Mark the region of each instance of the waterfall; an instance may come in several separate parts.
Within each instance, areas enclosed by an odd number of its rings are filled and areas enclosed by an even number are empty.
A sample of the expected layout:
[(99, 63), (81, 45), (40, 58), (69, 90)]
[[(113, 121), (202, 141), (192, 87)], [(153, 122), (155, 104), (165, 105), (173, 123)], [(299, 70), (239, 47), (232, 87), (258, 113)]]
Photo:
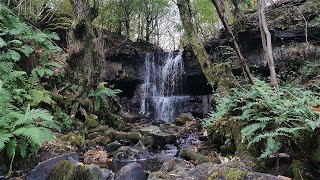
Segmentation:
[(168, 122), (172, 121), (179, 113), (179, 109), (183, 109), (184, 105), (189, 96), (183, 96), (182, 86), (183, 84), (183, 77), (185, 73), (184, 68), (182, 57), (182, 53), (147, 53), (144, 58), (144, 66), (141, 70), (142, 77), (143, 83), (140, 87), (141, 101), (140, 110), (140, 114), (160, 120)]

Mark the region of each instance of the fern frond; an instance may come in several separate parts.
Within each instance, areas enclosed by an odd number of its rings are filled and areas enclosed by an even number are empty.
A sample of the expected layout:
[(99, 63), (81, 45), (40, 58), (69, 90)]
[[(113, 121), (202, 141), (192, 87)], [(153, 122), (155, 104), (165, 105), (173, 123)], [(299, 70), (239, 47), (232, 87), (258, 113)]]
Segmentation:
[(54, 141), (54, 137), (52, 133), (49, 129), (42, 127), (34, 127), (30, 126), (32, 127), (26, 127), (20, 128), (14, 131), (13, 134), (17, 136), (20, 136), (24, 137), (35, 145), (40, 147), (45, 141)]
[(249, 138), (253, 136), (256, 131), (260, 129), (263, 130), (267, 125), (267, 123), (253, 123), (255, 124), (251, 124), (242, 129), (241, 132), (243, 136), (249, 139)]
[(15, 138), (14, 138), (12, 139), (11, 139), (8, 143), (6, 147), (6, 153), (10, 160), (12, 158), (16, 151), (17, 142)]
[(9, 133), (0, 132), (0, 151), (7, 145), (5, 144), (9, 142), (11, 137), (13, 137), (13, 134)]
[(267, 146), (263, 153), (261, 154), (260, 158), (265, 158), (269, 156), (271, 154), (275, 153), (280, 150), (281, 146), (281, 143), (278, 141), (274, 140), (274, 138), (270, 137), (267, 140)]
[(14, 123), (14, 127), (16, 127), (20, 125), (27, 125), (36, 123), (35, 120), (40, 119), (42, 119), (44, 121), (51, 121), (53, 120), (53, 116), (46, 110), (40, 109), (31, 109), (33, 110), (28, 110), (23, 114), (18, 117), (18, 120)]

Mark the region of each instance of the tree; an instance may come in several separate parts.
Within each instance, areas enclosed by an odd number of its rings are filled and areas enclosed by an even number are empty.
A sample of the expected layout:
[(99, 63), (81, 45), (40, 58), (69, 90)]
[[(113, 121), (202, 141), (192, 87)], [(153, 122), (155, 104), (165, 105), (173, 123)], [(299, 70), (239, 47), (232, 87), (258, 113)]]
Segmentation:
[(257, 0), (258, 8), (259, 23), (261, 35), (262, 44), (264, 55), (265, 60), (268, 62), (268, 67), (269, 65), (271, 83), (274, 87), (278, 87), (278, 84), (276, 76), (274, 61), (273, 57), (272, 48), (271, 34), (268, 28), (266, 18), (264, 13), (266, 4), (265, 0)]
[(73, 83), (77, 84), (82, 86), (83, 90), (81, 93), (86, 93), (92, 88), (97, 85), (99, 81), (99, 77), (100, 67), (99, 61), (95, 54), (93, 41), (95, 36), (93, 28), (91, 24), (94, 19), (98, 16), (98, 10), (99, 0), (95, 0), (93, 5), (91, 8), (89, 1), (85, 0), (70, 0), (73, 9), (74, 17), (74, 22), (70, 34), (68, 46), (68, 51), (70, 54), (70, 58), (68, 59), (69, 69), (68, 74)]
[(239, 61), (246, 74), (248, 79), (251, 84), (254, 84), (254, 82), (253, 78), (251, 74), (248, 66), (245, 59), (242, 54), (239, 46), (231, 29), (228, 24), (227, 20), (224, 13), (223, 14), (224, 5), (221, 0), (211, 0), (211, 1), (214, 5), (218, 13), (220, 19), (232, 44), (232, 46), (236, 53), (239, 59)]
[(192, 11), (190, 3), (190, 0), (177, 0), (177, 5), (179, 9), (180, 16), (186, 36), (188, 40), (191, 45), (194, 52), (197, 58), (203, 72), (208, 82), (211, 83), (214, 81), (212, 70), (213, 65), (202, 43), (199, 39), (193, 22)]

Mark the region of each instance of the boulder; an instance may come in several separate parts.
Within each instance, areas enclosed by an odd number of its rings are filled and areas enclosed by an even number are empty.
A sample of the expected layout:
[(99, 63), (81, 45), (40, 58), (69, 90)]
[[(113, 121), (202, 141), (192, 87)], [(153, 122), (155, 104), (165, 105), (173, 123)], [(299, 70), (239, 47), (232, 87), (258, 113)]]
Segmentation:
[(187, 121), (194, 121), (195, 119), (191, 113), (183, 113), (181, 114), (175, 118), (174, 123), (175, 124), (179, 126), (181, 126), (185, 125)]
[(136, 145), (132, 147), (126, 146), (121, 146), (118, 150), (113, 153), (113, 162), (128, 162), (145, 160), (153, 158), (152, 157), (152, 156), (144, 145), (141, 142)]
[(152, 138), (157, 139), (155, 140), (153, 145), (156, 146), (164, 147), (166, 144), (170, 144), (175, 142), (176, 138), (176, 136), (175, 135), (170, 133), (164, 132), (157, 126), (150, 125), (152, 126), (145, 127), (141, 129), (140, 128), (140, 133), (141, 131), (142, 135), (154, 137)]
[(48, 180), (59, 180), (57, 179), (70, 180), (80, 179), (87, 180), (105, 180), (110, 177), (111, 173), (107, 174), (108, 170), (103, 170), (97, 165), (92, 164), (88, 165), (83, 165), (82, 163), (76, 162), (78, 163), (74, 163), (71, 161), (67, 160), (63, 160), (59, 162), (58, 162), (47, 177)]
[(111, 153), (112, 153), (117, 150), (123, 145), (117, 141), (115, 141), (110, 143), (106, 146), (106, 150)]
[(221, 163), (220, 159), (217, 157), (212, 157), (206, 156), (200, 153), (195, 151), (196, 150), (189, 148), (185, 148), (187, 149), (183, 149), (180, 156), (185, 159), (188, 160), (192, 160), (197, 164), (201, 164), (207, 162), (211, 162), (217, 164)]
[(115, 180), (143, 180), (147, 179), (146, 175), (142, 167), (139, 163), (135, 162), (131, 163), (130, 163), (121, 168), (116, 174), (115, 176)]
[(26, 179), (29, 180), (45, 180), (51, 171), (56, 165), (58, 163), (63, 160), (73, 159), (75, 161), (79, 161), (79, 158), (77, 153), (73, 152), (74, 153), (70, 153), (58, 156), (55, 157), (39, 163), (27, 176)]
[(151, 173), (148, 178), (150, 180), (165, 180), (199, 180), (206, 179), (210, 180), (223, 179), (227, 180), (246, 179), (257, 180), (261, 179), (272, 180), (282, 180), (285, 178), (262, 173), (255, 172), (251, 172), (249, 167), (240, 161), (231, 161), (231, 162), (214, 165), (213, 163), (203, 163), (194, 167), (189, 164), (183, 160), (175, 158), (168, 162), (164, 164), (158, 172)]

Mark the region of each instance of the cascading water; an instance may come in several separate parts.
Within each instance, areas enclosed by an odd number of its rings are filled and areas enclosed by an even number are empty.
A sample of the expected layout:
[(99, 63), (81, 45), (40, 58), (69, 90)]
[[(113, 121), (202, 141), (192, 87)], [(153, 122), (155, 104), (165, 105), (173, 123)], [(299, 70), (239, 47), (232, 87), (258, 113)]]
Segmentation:
[(189, 96), (183, 96), (182, 88), (183, 80), (183, 75), (185, 74), (183, 61), (182, 58), (182, 53), (146, 53), (145, 58), (144, 67), (141, 69), (143, 78), (143, 83), (140, 88), (141, 94), (141, 100), (140, 113), (148, 117), (151, 116), (156, 119), (161, 120), (168, 122), (172, 121), (179, 112), (179, 109), (183, 109), (184, 104)]

